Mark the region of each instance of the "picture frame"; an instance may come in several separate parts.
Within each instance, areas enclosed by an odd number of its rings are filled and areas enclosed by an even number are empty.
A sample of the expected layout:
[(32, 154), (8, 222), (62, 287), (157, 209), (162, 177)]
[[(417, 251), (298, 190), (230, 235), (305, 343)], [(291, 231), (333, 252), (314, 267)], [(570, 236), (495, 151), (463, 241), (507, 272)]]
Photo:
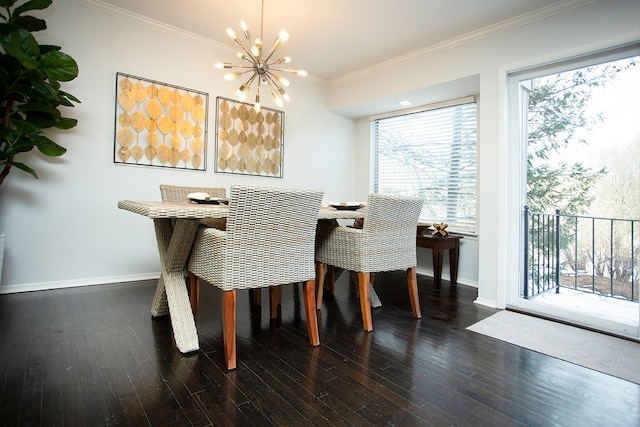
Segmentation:
[(217, 96), (216, 103), (216, 125), (215, 168), (216, 172), (279, 178), (283, 178), (284, 152), (284, 112), (263, 106), (258, 112), (252, 104)]
[(206, 171), (208, 128), (208, 111), (209, 97), (208, 93), (118, 72), (116, 76), (116, 92), (114, 138), (114, 163), (119, 164)]

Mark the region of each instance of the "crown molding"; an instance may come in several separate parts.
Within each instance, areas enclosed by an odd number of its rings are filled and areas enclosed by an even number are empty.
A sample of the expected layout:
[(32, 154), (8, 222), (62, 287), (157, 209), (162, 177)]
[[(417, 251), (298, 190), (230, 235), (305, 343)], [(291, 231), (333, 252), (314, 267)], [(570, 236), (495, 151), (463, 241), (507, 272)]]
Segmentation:
[(538, 21), (600, 0), (569, 0), (556, 3), (536, 10), (480, 29), (446, 41), (417, 50), (379, 63), (374, 66), (368, 67), (331, 80), (326, 83), (330, 86), (337, 86), (352, 81), (388, 68), (401, 66), (423, 58), (467, 44)]
[(167, 33), (194, 40), (214, 46), (221, 49), (236, 53), (230, 45), (218, 42), (209, 38), (201, 36), (196, 34), (154, 19), (130, 11), (104, 2), (100, 0), (73, 0), (73, 1), (130, 21), (150, 27)]
[[(401, 66), (426, 57), (470, 43), (544, 19), (600, 0), (568, 0), (558, 2), (525, 14), (500, 22), (446, 41), (393, 58), (334, 79), (328, 80), (309, 74), (306, 79), (326, 86), (337, 86), (375, 73), (388, 68)], [(235, 53), (235, 48), (231, 45), (219, 42), (182, 29), (112, 5), (99, 0), (73, 0), (73, 1), (134, 22), (145, 25), (158, 30), (211, 45), (219, 49)]]

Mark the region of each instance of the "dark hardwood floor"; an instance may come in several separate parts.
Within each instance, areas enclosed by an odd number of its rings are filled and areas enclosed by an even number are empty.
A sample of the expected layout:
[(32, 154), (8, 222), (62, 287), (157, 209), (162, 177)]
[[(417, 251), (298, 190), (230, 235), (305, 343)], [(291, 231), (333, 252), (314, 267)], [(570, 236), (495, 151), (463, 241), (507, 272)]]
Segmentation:
[(295, 426), (311, 425), (442, 426), (640, 426), (640, 385), (635, 384), (465, 330), (465, 328), (495, 312), (472, 303), (478, 292), (473, 288), (444, 282), (441, 290), (435, 290), (431, 278), (418, 276), (423, 319), (412, 319), (404, 272), (377, 274), (376, 288), (384, 307), (373, 311), (374, 332), (363, 332), (356, 289), (346, 272), (338, 278), (336, 297), (326, 295), (320, 316), (321, 347), (309, 347), (299, 284), (284, 287), (281, 321), (269, 322), (266, 291), (261, 308), (250, 309), (247, 290), (238, 295), (238, 370), (226, 371), (222, 351), (219, 290), (204, 286), (197, 321), (201, 350), (184, 356), (174, 346), (169, 318), (151, 318), (149, 310), (155, 287), (153, 282), (116, 284), (0, 296), (0, 424), (10, 426), (190, 425)]

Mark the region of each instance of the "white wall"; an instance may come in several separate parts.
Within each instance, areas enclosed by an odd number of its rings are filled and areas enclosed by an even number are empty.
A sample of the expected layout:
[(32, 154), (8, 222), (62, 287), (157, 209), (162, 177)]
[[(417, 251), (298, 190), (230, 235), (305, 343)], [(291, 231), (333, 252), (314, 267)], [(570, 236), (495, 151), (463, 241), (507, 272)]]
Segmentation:
[[(248, 177), (213, 173), (215, 96), (235, 97), (235, 85), (224, 82), (212, 62), (232, 58), (230, 49), (161, 26), (148, 24), (71, 0), (58, 0), (44, 12), (49, 28), (41, 41), (59, 45), (79, 62), (80, 77), (62, 88), (83, 100), (69, 115), (79, 120), (78, 128), (58, 134), (55, 139), (70, 151), (59, 159), (43, 158), (35, 154), (21, 158), (36, 169), (42, 179), (36, 180), (14, 169), (0, 189), (0, 229), (8, 233), (1, 292), (119, 281), (154, 276), (159, 268), (151, 220), (116, 209), (118, 199), (159, 199), (159, 183), (226, 186), (236, 182), (281, 186), (324, 187), (328, 200), (364, 199), (369, 191), (369, 132), (366, 118), (355, 121), (333, 113), (409, 91), (446, 87), (455, 80), (477, 82), (479, 101), (479, 239), (463, 239), (459, 281), (480, 286), (478, 302), (493, 306), (504, 306), (506, 285), (517, 281), (519, 204), (508, 171), (509, 145), (506, 136), (506, 76), (509, 71), (640, 40), (640, 3), (636, 0), (562, 1), (549, 17), (525, 25), (517, 23), (496, 33), (485, 32), (424, 51), (402, 65), (381, 66), (338, 81), (328, 89), (309, 80), (295, 79), (290, 89), (292, 101), (285, 105), (285, 166), (283, 179)], [(116, 165), (112, 163), (115, 80), (118, 71), (210, 93), (208, 171), (200, 172)], [(419, 250), (419, 271), (430, 271), (429, 251)], [(452, 90), (453, 97), (462, 95)]]
[[(426, 50), (422, 55), (414, 55), (410, 63), (380, 67), (362, 72), (350, 79), (346, 78), (331, 87), (329, 97), (329, 108), (338, 111), (349, 111), (352, 107), (376, 102), (396, 93), (406, 93), (441, 86), (445, 82), (479, 75), (479, 131), (478, 135), (479, 179), (479, 238), (477, 242), (463, 241), (460, 278), (462, 282), (472, 279), (475, 263), (479, 290), (478, 303), (496, 307), (504, 307), (507, 287), (518, 284), (519, 220), (522, 208), (518, 193), (520, 185), (517, 174), (510, 173), (508, 161), (511, 142), (507, 140), (506, 103), (506, 79), (509, 72), (524, 68), (625, 44), (640, 41), (640, 3), (636, 0), (603, 0), (591, 2), (577, 1), (561, 2), (550, 9), (550, 16), (527, 23), (514, 21), (511, 28), (501, 28), (499, 32), (479, 33), (474, 41), (468, 37), (439, 47)], [(367, 185), (369, 162), (368, 153), (369, 131), (360, 120), (357, 127), (358, 161), (358, 190)]]
[[(100, 8), (70, 0), (56, 0), (52, 6), (40, 15), (47, 20), (48, 29), (39, 36), (39, 42), (59, 45), (79, 63), (80, 74), (76, 80), (63, 85), (63, 89), (83, 101), (67, 114), (78, 119), (79, 125), (70, 131), (58, 132), (53, 139), (69, 150), (65, 155), (57, 159), (45, 158), (34, 152), (20, 158), (36, 169), (41, 179), (37, 180), (14, 168), (0, 189), (0, 229), (7, 233), (1, 293), (26, 290), (123, 281), (157, 276), (160, 268), (151, 220), (117, 209), (117, 201), (123, 199), (160, 200), (158, 185), (164, 183), (229, 187), (232, 183), (295, 187), (323, 188), (329, 200), (354, 200), (356, 171), (353, 167), (355, 122), (328, 111), (325, 105), (326, 88), (309, 80), (294, 78), (289, 91), (292, 101), (285, 105), (284, 162), (283, 179), (214, 173), (215, 116), (216, 96), (235, 98), (236, 85), (224, 81), (220, 71), (211, 67), (214, 62), (233, 59), (233, 50), (172, 29), (128, 18), (116, 10)], [(117, 165), (113, 163), (115, 95), (115, 81), (117, 71), (209, 93), (208, 170), (203, 172)]]

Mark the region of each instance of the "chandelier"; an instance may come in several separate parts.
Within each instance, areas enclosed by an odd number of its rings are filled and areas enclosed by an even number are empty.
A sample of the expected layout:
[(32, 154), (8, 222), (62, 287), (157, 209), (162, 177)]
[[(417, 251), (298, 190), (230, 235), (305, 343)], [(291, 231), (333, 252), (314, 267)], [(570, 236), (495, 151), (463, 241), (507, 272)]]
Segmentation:
[(233, 81), (245, 75), (249, 75), (248, 79), (240, 86), (237, 92), (238, 98), (242, 101), (246, 100), (249, 92), (254, 82), (256, 83), (256, 91), (254, 109), (259, 112), (261, 108), (260, 98), (261, 86), (269, 90), (277, 106), (282, 107), (284, 103), (283, 99), (289, 102), (290, 98), (283, 87), (289, 87), (289, 81), (277, 72), (283, 72), (298, 76), (307, 76), (307, 71), (288, 68), (279, 68), (283, 64), (291, 63), (291, 57), (286, 56), (272, 61), (273, 56), (289, 38), (289, 34), (285, 29), (281, 30), (272, 47), (267, 54), (263, 56), (263, 34), (264, 0), (262, 0), (260, 37), (252, 39), (246, 23), (241, 21), (242, 32), (248, 43), (247, 47), (231, 28), (226, 29), (227, 34), (243, 51), (237, 53), (238, 58), (248, 64), (236, 65), (229, 62), (216, 63), (215, 67), (221, 69), (241, 69), (237, 71), (228, 73), (223, 77), (228, 81)]

